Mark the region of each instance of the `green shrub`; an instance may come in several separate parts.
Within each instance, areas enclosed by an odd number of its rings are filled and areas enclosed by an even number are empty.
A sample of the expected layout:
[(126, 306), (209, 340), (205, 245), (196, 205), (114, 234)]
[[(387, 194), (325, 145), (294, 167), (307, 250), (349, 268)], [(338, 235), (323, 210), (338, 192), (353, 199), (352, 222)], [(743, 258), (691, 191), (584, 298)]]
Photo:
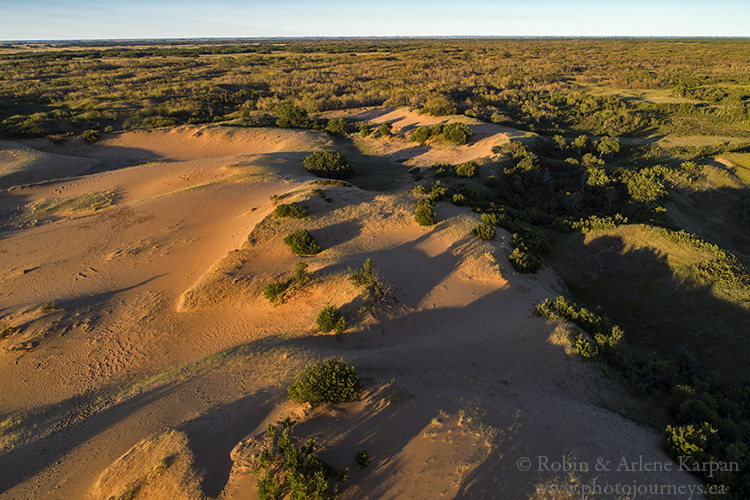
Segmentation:
[(325, 129), (326, 132), (337, 135), (346, 135), (346, 123), (344, 119), (340, 118), (331, 118), (328, 122)]
[(379, 134), (384, 137), (389, 136), (392, 134), (392, 130), (393, 126), (391, 122), (385, 122), (379, 126), (378, 129)]
[(420, 126), (411, 134), (411, 141), (415, 142), (424, 143), (432, 137), (432, 132), (430, 127), (424, 126)]
[(317, 320), (318, 332), (325, 333), (333, 331), (337, 334), (340, 334), (344, 332), (346, 328), (345, 320), (338, 309), (334, 306), (328, 303), (327, 302), (323, 309), (318, 313)]
[(85, 131), (84, 131), (81, 137), (86, 141), (90, 143), (93, 143), (98, 141), (100, 137), (98, 130), (90, 129)]
[(292, 277), (290, 286), (296, 288), (301, 288), (305, 285), (309, 283), (316, 275), (307, 271), (308, 267), (307, 263), (303, 261), (300, 261), (295, 264), (295, 268), (294, 273)]
[(288, 235), (284, 238), (283, 242), (289, 246), (293, 253), (303, 256), (316, 254), (320, 252), (320, 247), (311, 234), (306, 229), (299, 229)]
[(369, 466), (371, 460), (369, 455), (365, 449), (359, 449), (355, 454), (355, 463), (360, 467), (358, 468), (363, 469)]
[(473, 177), (477, 174), (478, 170), (478, 164), (474, 161), (468, 161), (470, 162), (463, 163), (455, 167), (455, 172), (457, 177), (462, 177), (469, 178)]
[(430, 226), (435, 224), (435, 219), (434, 202), (428, 198), (423, 198), (418, 201), (415, 211), (415, 219), (420, 226)]
[(357, 400), (361, 393), (361, 382), (354, 368), (335, 358), (330, 358), (324, 361), (312, 363), (296, 376), (293, 382), (288, 389), (289, 396), (294, 401), (301, 403), (305, 402), (315, 405), (322, 403), (351, 402)]
[(265, 299), (272, 303), (276, 303), (281, 300), (286, 289), (285, 284), (278, 282), (270, 282), (265, 285), (263, 291), (263, 295)]
[(12, 334), (14, 330), (12, 326), (12, 325), (5, 323), (7, 324), (3, 324), (0, 328), (0, 340), (4, 339)]
[(334, 500), (338, 498), (336, 482), (344, 482), (348, 480), (349, 472), (347, 468), (339, 469), (319, 458), (315, 452), (316, 440), (311, 438), (303, 445), (298, 447), (293, 440), (293, 428), (296, 422), (287, 417), (280, 426), (269, 424), (263, 444), (264, 449), (253, 457), (251, 472), (258, 477), (256, 484), (259, 498), (263, 500), (278, 500), (282, 498), (293, 500)]
[(315, 278), (315, 274), (307, 271), (308, 265), (305, 261), (300, 261), (295, 264), (295, 268), (291, 277), (283, 281), (267, 283), (264, 287), (263, 294), (266, 299), (273, 304), (277, 304), (284, 301), (285, 296), (295, 291), (302, 288)]
[(278, 217), (287, 218), (303, 218), (307, 215), (305, 209), (296, 203), (292, 203), (286, 204), (282, 203), (277, 206), (274, 210), (274, 215)]
[(491, 226), (484, 223), (480, 223), (475, 226), (472, 230), (472, 234), (476, 237), (483, 240), (491, 240), (495, 238), (495, 229)]
[(369, 257), (364, 263), (361, 269), (349, 269), (350, 273), (349, 279), (354, 285), (359, 287), (369, 296), (383, 299), (386, 294), (386, 285), (378, 278), (373, 259)]
[(365, 123), (362, 123), (359, 128), (360, 136), (363, 137), (367, 137), (371, 133), (370, 129), (369, 124)]
[(455, 176), (456, 174), (454, 166), (448, 163), (436, 163), (432, 167), (432, 169), (435, 169), (434, 177), (442, 177)]
[(706, 453), (709, 441), (718, 431), (709, 424), (705, 422), (698, 426), (692, 424), (680, 426), (674, 426), (668, 425), (665, 432), (664, 441), (664, 446), (668, 454), (675, 459), (679, 459), (679, 457), (690, 457), (697, 462), (702, 462), (709, 459)]
[(353, 174), (353, 170), (351, 166), (339, 152), (331, 151), (317, 151), (304, 158), (304, 165), (307, 170), (316, 176), (337, 179), (341, 179), (349, 177)]
[(532, 273), (536, 272), (540, 269), (542, 264), (540, 258), (528, 252), (528, 251), (523, 245), (515, 248), (509, 257), (509, 260), (514, 268), (521, 273)]
[(298, 106), (287, 104), (282, 104), (276, 110), (276, 114), (279, 116), (276, 122), (277, 126), (284, 128), (312, 128), (312, 123), (306, 110)]
[(445, 125), (443, 128), (443, 137), (448, 141), (456, 144), (457, 145), (463, 145), (467, 143), (472, 135), (471, 129), (465, 124), (459, 122), (456, 122)]

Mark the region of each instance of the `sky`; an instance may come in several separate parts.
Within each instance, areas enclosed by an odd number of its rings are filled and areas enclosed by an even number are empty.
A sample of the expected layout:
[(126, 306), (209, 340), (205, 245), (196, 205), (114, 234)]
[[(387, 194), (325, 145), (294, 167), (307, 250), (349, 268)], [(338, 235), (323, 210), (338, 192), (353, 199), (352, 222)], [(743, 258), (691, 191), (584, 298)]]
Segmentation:
[(199, 0), (0, 0), (0, 40), (66, 40), (89, 39), (283, 37), (452, 36), (693, 36), (750, 37), (750, 0), (473, 0), (369, 0), (306, 0)]

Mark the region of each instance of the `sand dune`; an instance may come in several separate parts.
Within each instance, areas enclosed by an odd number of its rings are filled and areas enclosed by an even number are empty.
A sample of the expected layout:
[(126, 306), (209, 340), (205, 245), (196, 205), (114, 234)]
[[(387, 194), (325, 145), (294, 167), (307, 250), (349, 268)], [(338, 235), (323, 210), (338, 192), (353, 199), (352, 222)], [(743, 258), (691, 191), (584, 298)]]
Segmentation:
[[(534, 304), (559, 292), (561, 283), (550, 269), (531, 276), (516, 274), (507, 262), (510, 235), (501, 230), (493, 242), (476, 241), (469, 233), (479, 216), (465, 208), (439, 204), (437, 226), (423, 229), (412, 220), (414, 198), (409, 193), (374, 193), (354, 187), (313, 186), (300, 163), (306, 152), (333, 144), (325, 134), (305, 130), (184, 128), (123, 133), (94, 144), (28, 141), (46, 162), (65, 154), (71, 165), (98, 164), (101, 172), (7, 191), (2, 209), (18, 209), (52, 198), (73, 198), (100, 192), (116, 193), (109, 207), (56, 214), (0, 232), (0, 313), (15, 332), (0, 344), (0, 407), (2, 439), (0, 498), (109, 498), (139, 486), (134, 498), (256, 498), (243, 444), (289, 414), (298, 419), (297, 436), (318, 438), (323, 458), (353, 471), (341, 498), (534, 498), (536, 483), (554, 481), (556, 475), (545, 471), (520, 472), (515, 465), (520, 458), (546, 456), (559, 461), (564, 454), (594, 464), (598, 458), (667, 461), (656, 433), (623, 417), (646, 410), (596, 367), (570, 356), (566, 327), (529, 316)], [(307, 362), (334, 354), (352, 362), (368, 381), (364, 399), (351, 405), (305, 408), (286, 400), (286, 385)], [(274, 308), (259, 294), (264, 283), (288, 275), (297, 260), (280, 240), (298, 226), (308, 228), (324, 249), (306, 260), (318, 280)], [(470, 146), (426, 145), (414, 162), (461, 161), (491, 155), (493, 146), (515, 136), (515, 131), (469, 122), (477, 131)], [(387, 304), (370, 311), (347, 279), (347, 268), (361, 265), (370, 256), (392, 293)], [(590, 472), (577, 474), (580, 481), (698, 484), (690, 475), (677, 473)], [(341, 338), (314, 334), (315, 316), (326, 300), (342, 308), (350, 326)], [(375, 122), (391, 120), (400, 129), (437, 120), (403, 110), (383, 109), (350, 116)], [(302, 220), (282, 220), (270, 215), (279, 198), (306, 206), (310, 216)], [(358, 448), (366, 448), (374, 460), (367, 470), (356, 470), (352, 458)], [(404, 140), (381, 141), (384, 153), (403, 151)], [(323, 189), (331, 202), (309, 192), (314, 187)]]

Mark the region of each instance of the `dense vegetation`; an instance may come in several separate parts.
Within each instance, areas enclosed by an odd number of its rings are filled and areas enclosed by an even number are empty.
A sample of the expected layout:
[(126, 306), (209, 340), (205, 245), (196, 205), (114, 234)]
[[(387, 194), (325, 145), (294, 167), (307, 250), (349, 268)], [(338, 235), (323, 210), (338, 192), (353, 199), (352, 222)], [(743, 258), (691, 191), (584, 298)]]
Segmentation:
[[(710, 133), (747, 137), (749, 133), (750, 73), (746, 56), (750, 49), (748, 40), (549, 40), (367, 40), (333, 41), (302, 40), (219, 43), (166, 42), (147, 47), (116, 43), (84, 46), (41, 44), (23, 47), (0, 45), (0, 132), (11, 137), (24, 137), (165, 126), (188, 123), (210, 123), (231, 120), (238, 123), (306, 127), (314, 125), (306, 114), (329, 110), (386, 104), (416, 107), (436, 116), (460, 113), (532, 131), (548, 133), (626, 136), (657, 130), (687, 134)], [(618, 93), (635, 95), (634, 99), (623, 99)], [(589, 94), (589, 88), (607, 90)]]
[[(747, 498), (750, 493), (750, 459), (747, 454), (750, 447), (750, 409), (747, 405), (750, 395), (746, 387), (727, 387), (716, 383), (704, 375), (694, 371), (690, 365), (650, 356), (646, 357), (632, 350), (626, 343), (623, 330), (609, 319), (559, 296), (555, 300), (547, 299), (535, 308), (534, 314), (543, 317), (568, 321), (584, 330), (573, 334), (573, 344), (577, 353), (587, 359), (601, 358), (618, 371), (632, 388), (640, 392), (661, 390), (671, 393), (669, 412), (676, 423), (667, 426), (664, 435), (664, 446), (669, 455), (676, 461), (683, 460), (689, 470), (696, 466), (695, 472), (707, 484), (727, 493), (729, 498)], [(698, 470), (706, 463), (724, 464), (721, 470)]]

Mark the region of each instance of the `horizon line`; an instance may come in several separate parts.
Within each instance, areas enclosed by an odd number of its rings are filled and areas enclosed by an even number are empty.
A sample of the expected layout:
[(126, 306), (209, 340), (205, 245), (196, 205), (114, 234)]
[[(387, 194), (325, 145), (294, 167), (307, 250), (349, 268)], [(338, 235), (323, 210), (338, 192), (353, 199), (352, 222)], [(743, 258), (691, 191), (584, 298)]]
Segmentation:
[(296, 36), (241, 36), (175, 37), (145, 37), (123, 38), (83, 38), (27, 39), (0, 39), (0, 44), (15, 43), (82, 43), (97, 42), (182, 41), (255, 41), (280, 40), (424, 40), (455, 39), (477, 40), (498, 39), (721, 39), (750, 40), (750, 36), (726, 35), (318, 35)]

